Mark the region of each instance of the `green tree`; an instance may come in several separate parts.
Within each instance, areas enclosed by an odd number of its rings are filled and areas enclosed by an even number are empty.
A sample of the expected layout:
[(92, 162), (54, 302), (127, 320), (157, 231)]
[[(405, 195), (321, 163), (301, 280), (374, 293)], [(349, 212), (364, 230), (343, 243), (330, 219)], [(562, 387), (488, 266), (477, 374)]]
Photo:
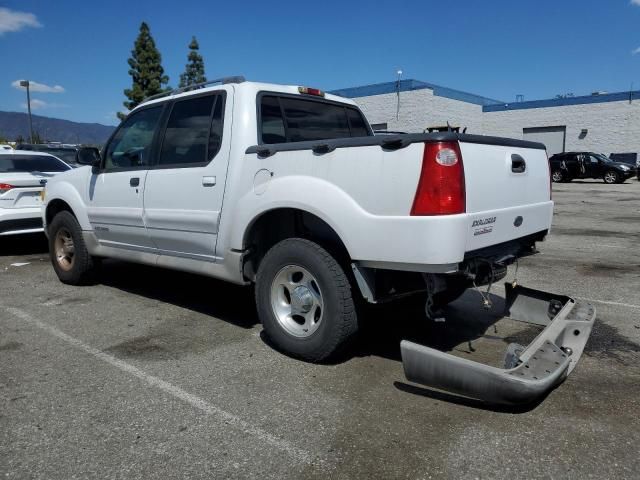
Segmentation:
[[(139, 34), (136, 40), (128, 62), (130, 68), (128, 73), (132, 78), (132, 88), (124, 90), (124, 94), (129, 100), (123, 102), (123, 105), (129, 110), (131, 110), (141, 103), (146, 97), (164, 92), (166, 89), (162, 86), (167, 84), (169, 80), (165, 74), (161, 62), (161, 55), (159, 51), (156, 47), (155, 42), (146, 23), (142, 22), (140, 27)], [(118, 117), (121, 120), (125, 118), (126, 114), (118, 112)]]
[(206, 81), (203, 57), (199, 53), (199, 45), (194, 35), (189, 45), (188, 62), (185, 67), (185, 72), (180, 75), (180, 81), (179, 86), (184, 87), (198, 83), (206, 82)]

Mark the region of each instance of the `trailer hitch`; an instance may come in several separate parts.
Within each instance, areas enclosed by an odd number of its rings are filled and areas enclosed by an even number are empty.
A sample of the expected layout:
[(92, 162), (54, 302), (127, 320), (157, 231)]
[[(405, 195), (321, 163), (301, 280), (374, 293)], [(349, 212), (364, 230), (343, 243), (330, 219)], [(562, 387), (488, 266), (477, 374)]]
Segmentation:
[(506, 283), (505, 315), (514, 320), (546, 327), (527, 347), (510, 343), (505, 354), (504, 368), (493, 367), (449, 354), (405, 340), (401, 342), (402, 360), (406, 378), (412, 382), (492, 403), (513, 405), (531, 403), (562, 382), (575, 367), (582, 354), (596, 318), (596, 310), (593, 305), (562, 296)]

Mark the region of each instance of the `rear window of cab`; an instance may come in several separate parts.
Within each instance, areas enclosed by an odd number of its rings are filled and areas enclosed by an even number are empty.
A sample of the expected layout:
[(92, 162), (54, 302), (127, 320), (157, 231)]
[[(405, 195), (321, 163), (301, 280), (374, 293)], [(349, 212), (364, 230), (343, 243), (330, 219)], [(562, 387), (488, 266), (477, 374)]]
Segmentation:
[(342, 104), (313, 99), (299, 98), (295, 96), (275, 95), (262, 95), (260, 99), (259, 137), (262, 144), (270, 144), (370, 136), (370, 131), (362, 114), (358, 109)]

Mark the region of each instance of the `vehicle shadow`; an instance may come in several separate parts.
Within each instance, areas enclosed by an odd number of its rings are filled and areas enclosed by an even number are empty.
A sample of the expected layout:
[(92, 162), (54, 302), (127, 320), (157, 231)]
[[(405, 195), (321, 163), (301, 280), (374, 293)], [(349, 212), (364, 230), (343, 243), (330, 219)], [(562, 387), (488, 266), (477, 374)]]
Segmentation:
[[(568, 183), (581, 184), (590, 185), (594, 184), (598, 184), (607, 185), (602, 179), (598, 179), (588, 180), (584, 179), (578, 180), (574, 179), (570, 182)], [(618, 185), (626, 185), (630, 184), (633, 179), (634, 181), (634, 178), (630, 178), (625, 180), (625, 182), (615, 184)]]
[[(504, 301), (501, 297), (490, 294), (493, 307), (489, 312), (481, 308), (481, 299), (477, 291), (467, 291), (461, 298), (444, 309), (446, 319), (443, 323), (426, 319), (422, 305), (417, 302), (405, 301), (365, 309), (361, 324), (361, 333), (353, 346), (331, 363), (337, 364), (346, 362), (355, 357), (377, 356), (401, 362), (400, 340), (408, 340), (446, 352), (453, 350), (471, 355), (475, 351), (472, 342), (482, 337), (490, 336), (492, 326), (503, 318)], [(253, 288), (235, 285), (199, 275), (114, 260), (104, 260), (101, 266), (97, 283), (164, 303), (168, 303), (224, 321), (245, 329), (249, 329), (260, 323), (255, 306)], [(529, 405), (512, 407), (496, 405), (402, 382), (396, 380), (394, 387), (404, 392), (473, 408), (499, 412), (522, 413), (535, 408), (543, 399)], [(275, 347), (262, 331), (259, 338), (271, 347)]]
[(203, 276), (184, 272), (112, 260), (103, 260), (97, 279), (97, 283), (138, 295), (164, 303), (169, 303), (199, 313), (217, 318), (242, 328), (249, 329), (259, 323), (255, 306), (252, 288), (240, 286)]
[(423, 304), (416, 302), (400, 302), (392, 303), (368, 310), (368, 314), (362, 323), (360, 339), (356, 348), (356, 356), (374, 355), (401, 361), (400, 342), (406, 340), (443, 351), (448, 352), (459, 346), (462, 351), (471, 355), (475, 350), (472, 342), (484, 336), (493, 325), (503, 318), (504, 299), (494, 294), (489, 295), (493, 307), (489, 310), (483, 309), (480, 294), (469, 289), (462, 297), (443, 309), (444, 321), (431, 320), (426, 318)]
[[(495, 295), (490, 295), (494, 307), (488, 311), (481, 308), (481, 300), (478, 292), (468, 291), (460, 299), (445, 308), (446, 322), (436, 322), (425, 318), (424, 307), (421, 303), (408, 301), (396, 302), (372, 308), (365, 308), (361, 317), (360, 334), (356, 342), (342, 355), (333, 362), (340, 363), (355, 357), (378, 356), (397, 361), (401, 360), (400, 341), (404, 339), (444, 351), (450, 351), (458, 345), (466, 344), (466, 351), (471, 354), (474, 350), (472, 342), (485, 335), (488, 329), (503, 317), (504, 299)], [(225, 321), (242, 328), (251, 328), (260, 323), (255, 306), (253, 287), (240, 286), (200, 275), (112, 260), (104, 260), (96, 280), (101, 284), (158, 301), (171, 304)], [(264, 342), (269, 343), (265, 335), (260, 335)]]
[(48, 252), (48, 245), (46, 236), (42, 233), (35, 233), (33, 234), (11, 235), (0, 237), (0, 257), (10, 256), (27, 255), (40, 254)]

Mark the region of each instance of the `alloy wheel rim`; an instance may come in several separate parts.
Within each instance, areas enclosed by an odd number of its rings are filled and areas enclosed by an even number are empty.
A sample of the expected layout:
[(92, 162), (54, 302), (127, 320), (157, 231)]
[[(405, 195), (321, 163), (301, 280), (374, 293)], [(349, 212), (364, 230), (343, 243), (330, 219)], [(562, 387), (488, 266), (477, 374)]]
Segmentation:
[(65, 271), (69, 271), (73, 268), (75, 257), (75, 249), (72, 235), (69, 230), (65, 228), (61, 228), (56, 233), (54, 244), (54, 252), (58, 266)]
[(605, 181), (608, 183), (614, 183), (615, 181), (615, 175), (612, 173), (609, 173), (605, 174)]
[(271, 304), (273, 312), (280, 326), (288, 333), (296, 337), (305, 338), (314, 334), (321, 324), (324, 309), (323, 296), (316, 278), (305, 268), (295, 265), (287, 265), (276, 274), (271, 285)]
[(556, 182), (558, 182), (560, 181), (562, 177), (560, 173), (558, 172), (554, 172), (553, 175), (552, 179)]

